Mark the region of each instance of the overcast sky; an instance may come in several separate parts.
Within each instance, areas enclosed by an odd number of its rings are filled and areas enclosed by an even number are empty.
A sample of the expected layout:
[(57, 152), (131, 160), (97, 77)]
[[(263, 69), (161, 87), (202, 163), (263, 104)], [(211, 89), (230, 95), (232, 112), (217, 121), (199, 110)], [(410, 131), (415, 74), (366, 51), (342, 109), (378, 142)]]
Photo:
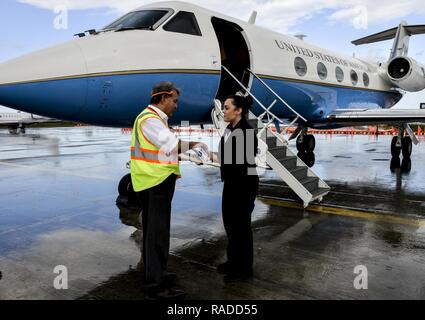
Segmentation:
[[(334, 51), (374, 61), (387, 61), (392, 41), (357, 47), (353, 46), (350, 42), (355, 39), (396, 26), (402, 19), (412, 24), (425, 24), (425, 2), (421, 0), (348, 0), (344, 1), (334, 0), (193, 0), (188, 1), (247, 21), (253, 9), (258, 11), (257, 24), (284, 33), (292, 35), (299, 33), (307, 35), (306, 41)], [(138, 0), (0, 0), (0, 63), (27, 53), (71, 39), (75, 33), (94, 28), (100, 28), (128, 11), (154, 1)], [(410, 38), (410, 56), (425, 65), (425, 34)], [(69, 8), (68, 29), (54, 29), (54, 21), (57, 16), (56, 10), (62, 6)], [(425, 91), (417, 94), (410, 94), (400, 102), (405, 107), (416, 108), (420, 100), (425, 102)], [(0, 111), (6, 110), (0, 107)]]

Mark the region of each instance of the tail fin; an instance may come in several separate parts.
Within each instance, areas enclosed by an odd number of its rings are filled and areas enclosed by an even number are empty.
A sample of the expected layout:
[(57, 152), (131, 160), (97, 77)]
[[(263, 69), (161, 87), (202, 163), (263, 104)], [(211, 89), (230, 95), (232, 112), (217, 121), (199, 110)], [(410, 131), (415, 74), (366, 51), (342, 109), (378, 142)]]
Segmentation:
[(359, 45), (373, 43), (393, 39), (395, 38), (389, 61), (396, 57), (401, 56), (407, 56), (408, 52), (410, 36), (420, 34), (425, 34), (425, 25), (408, 25), (406, 21), (402, 21), (399, 26), (385, 31), (383, 31), (351, 42), (355, 45)]

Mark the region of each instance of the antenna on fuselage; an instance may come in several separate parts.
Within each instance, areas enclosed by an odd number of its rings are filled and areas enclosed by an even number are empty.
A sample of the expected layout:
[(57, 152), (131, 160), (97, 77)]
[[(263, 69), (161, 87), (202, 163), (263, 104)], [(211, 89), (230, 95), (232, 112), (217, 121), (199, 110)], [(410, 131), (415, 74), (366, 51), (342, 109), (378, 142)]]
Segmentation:
[(249, 19), (248, 23), (251, 24), (255, 24), (258, 12), (257, 14), (257, 11), (253, 11), (250, 18)]
[(298, 34), (294, 35), (294, 37), (302, 41), (304, 41), (304, 38), (308, 37), (306, 36), (308, 35), (301, 34)]

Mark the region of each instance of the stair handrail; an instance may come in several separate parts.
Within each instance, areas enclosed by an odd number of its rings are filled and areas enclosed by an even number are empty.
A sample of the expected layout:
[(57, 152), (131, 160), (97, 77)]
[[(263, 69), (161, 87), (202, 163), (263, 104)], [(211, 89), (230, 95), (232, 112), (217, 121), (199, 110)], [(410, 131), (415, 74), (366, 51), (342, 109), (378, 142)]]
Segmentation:
[(271, 116), (280, 123), (283, 124), (284, 122), (280, 119), (263, 105), (250, 91), (223, 65), (222, 66), (223, 70), (225, 70), (241, 87), (254, 99), (267, 114)]
[(305, 122), (307, 122), (307, 120), (300, 114), (296, 111), (284, 100), (269, 86), (259, 77), (252, 71), (248, 68), (247, 69), (248, 73), (249, 72), (258, 80), (277, 98), (289, 109), (301, 119)]

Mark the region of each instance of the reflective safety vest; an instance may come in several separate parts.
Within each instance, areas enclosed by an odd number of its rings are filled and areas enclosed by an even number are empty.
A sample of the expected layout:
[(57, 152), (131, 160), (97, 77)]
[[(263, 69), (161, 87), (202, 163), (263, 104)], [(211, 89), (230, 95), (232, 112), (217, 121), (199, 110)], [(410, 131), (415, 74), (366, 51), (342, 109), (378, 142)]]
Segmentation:
[(168, 178), (172, 173), (180, 177), (180, 171), (179, 167), (178, 156), (174, 154), (174, 159), (171, 159), (166, 155), (157, 147), (148, 140), (143, 134), (142, 127), (145, 121), (150, 118), (157, 118), (166, 125), (159, 115), (152, 108), (146, 108), (136, 119), (132, 133), (131, 156), (131, 175), (133, 188), (135, 192), (139, 192), (151, 188), (160, 184)]

